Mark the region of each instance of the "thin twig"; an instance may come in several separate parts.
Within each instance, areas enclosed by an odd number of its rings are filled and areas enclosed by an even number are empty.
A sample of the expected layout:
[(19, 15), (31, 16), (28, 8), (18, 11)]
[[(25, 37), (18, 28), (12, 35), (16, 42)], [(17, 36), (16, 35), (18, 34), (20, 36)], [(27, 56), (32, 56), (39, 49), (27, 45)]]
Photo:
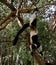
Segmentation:
[(4, 23), (9, 19), (11, 18), (9, 17), (13, 17), (14, 14), (15, 16), (15, 12), (12, 11), (4, 20), (0, 21), (0, 26)]
[(6, 1), (7, 0), (0, 0), (0, 2), (6, 5), (13, 11), (15, 11), (16, 10), (14, 6)]
[(7, 25), (15, 19), (15, 17), (13, 18), (8, 21), (7, 21), (6, 25), (1, 28), (0, 27), (0, 31), (6, 28)]

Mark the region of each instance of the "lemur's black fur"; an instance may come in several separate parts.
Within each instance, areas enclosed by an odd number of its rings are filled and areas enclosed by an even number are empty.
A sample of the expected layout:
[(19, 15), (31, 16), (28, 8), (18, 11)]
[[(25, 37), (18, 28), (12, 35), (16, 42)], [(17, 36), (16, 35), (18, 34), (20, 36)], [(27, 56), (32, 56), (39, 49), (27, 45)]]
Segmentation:
[[(33, 43), (32, 48), (32, 49), (39, 48), (40, 44), (38, 38), (38, 37), (39, 36), (36, 35), (32, 36)], [(36, 43), (37, 46), (35, 46)]]
[(25, 23), (27, 24), (24, 24), (22, 28), (18, 31), (14, 40), (13, 41), (13, 45), (17, 45), (16, 44), (18, 40), (19, 35), (28, 27), (29, 27), (29, 23)]

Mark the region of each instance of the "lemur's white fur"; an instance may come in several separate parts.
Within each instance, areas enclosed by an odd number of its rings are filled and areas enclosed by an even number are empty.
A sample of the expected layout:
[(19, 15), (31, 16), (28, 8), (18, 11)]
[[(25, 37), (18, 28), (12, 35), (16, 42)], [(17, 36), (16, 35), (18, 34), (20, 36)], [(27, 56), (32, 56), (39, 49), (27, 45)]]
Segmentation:
[(34, 30), (33, 29), (30, 33), (30, 38), (31, 44), (33, 44), (32, 40), (32, 36), (37, 35), (37, 32)]
[(30, 26), (31, 24), (36, 17), (37, 15), (37, 11), (36, 11), (31, 15), (30, 20)]

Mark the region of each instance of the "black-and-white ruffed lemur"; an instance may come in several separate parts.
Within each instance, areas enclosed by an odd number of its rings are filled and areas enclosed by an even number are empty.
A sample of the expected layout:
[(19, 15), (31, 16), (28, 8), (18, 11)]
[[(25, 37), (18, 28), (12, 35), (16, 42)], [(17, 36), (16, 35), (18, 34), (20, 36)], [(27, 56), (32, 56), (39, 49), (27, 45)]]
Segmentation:
[(39, 53), (42, 55), (43, 55), (42, 52), (42, 46), (39, 41), (38, 38), (38, 31), (36, 29), (37, 17), (36, 19), (37, 13), (37, 11), (33, 11), (35, 12), (31, 15), (30, 19), (30, 23), (28, 23), (24, 24), (22, 28), (19, 30), (13, 42), (13, 46), (14, 44), (15, 46), (18, 40), (18, 36), (28, 27), (30, 27), (30, 44), (31, 42), (30, 47), (31, 53), (37, 49), (38, 48), (39, 49)]
[(37, 11), (36, 11), (31, 15), (30, 20), (30, 44), (31, 42), (30, 48), (31, 52), (36, 50), (38, 48), (40, 54), (43, 55), (42, 52), (42, 46), (39, 41), (38, 38), (38, 30), (36, 30), (37, 18), (36, 19), (37, 15)]

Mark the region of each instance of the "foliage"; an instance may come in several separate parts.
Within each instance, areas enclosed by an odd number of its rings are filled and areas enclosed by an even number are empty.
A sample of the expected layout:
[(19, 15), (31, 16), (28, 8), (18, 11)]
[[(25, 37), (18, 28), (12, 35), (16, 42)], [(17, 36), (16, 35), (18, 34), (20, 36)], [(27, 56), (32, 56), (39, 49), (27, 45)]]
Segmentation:
[[(1, 51), (0, 55), (2, 58), (7, 56), (8, 54), (8, 56), (11, 55), (11, 57), (10, 58), (6, 60), (5, 64), (8, 63), (6, 64), (10, 63), (7, 61), (10, 61), (12, 63), (9, 65), (13, 64), (14, 65), (18, 62), (19, 65), (21, 64), (22, 65), (27, 65), (28, 60), (29, 61), (32, 61), (33, 60), (31, 54), (31, 53), (28, 48), (27, 45), (27, 43), (23, 36), (21, 34), (18, 40), (17, 45), (15, 46), (11, 45), (13, 44), (13, 40), (15, 37), (18, 31), (19, 29), (20, 31), (20, 27), (19, 27), (16, 19), (12, 21), (11, 21), (4, 30), (0, 31), (0, 45)], [(45, 14), (45, 9), (47, 8), (43, 8), (41, 9), (40, 9), (39, 13), (38, 11), (37, 23), (38, 37), (40, 38), (38, 38), (42, 45), (43, 45), (44, 55), (44, 56), (42, 57), (44, 61), (46, 57), (47, 59), (48, 57), (48, 60), (56, 61), (56, 31), (54, 31), (54, 32), (50, 30), (48, 24), (50, 24), (46, 21), (43, 21), (43, 14)], [(34, 0), (36, 1), (32, 4), (31, 0), (27, 0), (23, 0), (23, 5), (22, 3), (21, 6), (21, 8), (32, 8), (30, 7), (34, 8), (35, 6), (39, 7), (43, 5), (42, 4), (49, 2), (52, 2), (54, 0), (46, 0), (48, 1), (44, 0)], [(4, 20), (5, 18), (11, 11), (9, 8), (0, 2), (0, 20)], [(25, 14), (21, 13), (20, 14), (20, 15), (22, 18), (24, 22), (25, 23), (29, 22), (29, 19), (32, 12), (30, 13), (23, 13)], [(20, 3), (22, 0), (17, 0), (19, 1), (15, 0), (14, 0), (13, 5), (16, 9), (17, 9), (17, 8), (20, 4)], [(30, 32), (28, 27), (27, 30), (28, 34)], [(0, 26), (0, 28), (5, 25), (6, 24), (2, 24), (2, 26)], [(20, 59), (21, 60), (15, 61), (17, 60), (17, 56), (19, 60)], [(21, 47), (21, 52), (20, 50)], [(30, 3), (28, 2), (30, 1)]]

